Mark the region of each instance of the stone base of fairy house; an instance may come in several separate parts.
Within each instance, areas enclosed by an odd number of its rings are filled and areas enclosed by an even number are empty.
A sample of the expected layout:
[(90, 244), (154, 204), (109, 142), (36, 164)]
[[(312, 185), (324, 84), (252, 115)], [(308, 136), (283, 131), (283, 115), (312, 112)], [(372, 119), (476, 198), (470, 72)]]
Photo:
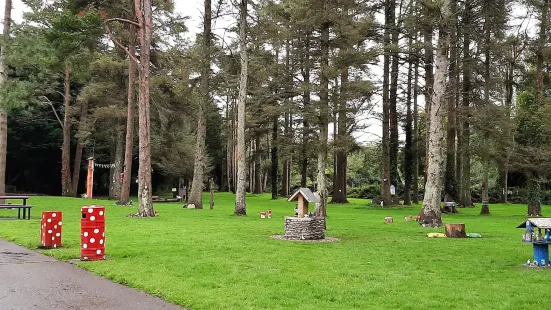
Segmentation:
[(321, 217), (307, 217), (303, 218), (295, 217), (285, 217), (284, 221), (285, 227), (285, 233), (284, 238), (290, 240), (320, 240), (325, 239), (325, 218)]

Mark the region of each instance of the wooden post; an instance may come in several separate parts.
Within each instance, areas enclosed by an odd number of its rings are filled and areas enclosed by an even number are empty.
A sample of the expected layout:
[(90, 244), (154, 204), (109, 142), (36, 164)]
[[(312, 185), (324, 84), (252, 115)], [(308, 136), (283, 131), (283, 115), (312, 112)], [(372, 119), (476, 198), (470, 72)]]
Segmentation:
[(446, 224), (446, 236), (449, 238), (466, 238), (467, 236), (465, 229), (465, 224), (461, 223), (453, 223), (451, 224)]
[(304, 217), (305, 214), (308, 214), (308, 202), (300, 193), (298, 196), (298, 217), (300, 218)]
[(86, 192), (88, 200), (93, 198), (93, 180), (94, 166), (94, 162), (93, 158), (89, 158), (88, 170), (87, 179), (87, 192)]

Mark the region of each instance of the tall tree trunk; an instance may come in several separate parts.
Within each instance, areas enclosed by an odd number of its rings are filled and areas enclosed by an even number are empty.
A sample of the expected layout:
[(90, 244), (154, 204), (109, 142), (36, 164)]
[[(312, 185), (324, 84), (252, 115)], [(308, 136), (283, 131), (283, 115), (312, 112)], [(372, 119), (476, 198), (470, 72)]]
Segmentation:
[(303, 133), (301, 151), (301, 156), (302, 160), (301, 165), (301, 187), (307, 187), (308, 167), (308, 163), (309, 159), (308, 152), (308, 148), (310, 132), (310, 128), (307, 115), (308, 115), (308, 109), (310, 105), (311, 101), (310, 78), (311, 64), (310, 59), (310, 41), (311, 33), (312, 32), (308, 31), (305, 36), (305, 57), (303, 65), (303, 77), (305, 88), (304, 86), (303, 102), (304, 106), (303, 119)]
[(64, 106), (65, 114), (64, 112), (63, 131), (62, 158), (62, 168), (61, 172), (62, 178), (62, 196), (71, 196), (72, 184), (71, 180), (70, 153), (70, 147), (71, 137), (70, 133), (71, 127), (71, 105), (71, 89), (70, 87), (71, 69), (69, 61), (66, 61), (65, 65), (64, 86), (65, 84), (64, 102)]
[(278, 190), (278, 169), (279, 171), (278, 162), (278, 137), (279, 129), (278, 118), (277, 116), (273, 118), (272, 135), (271, 161), (272, 165), (271, 170), (271, 187), (272, 199), (277, 199), (279, 191)]
[[(7, 130), (8, 132), (7, 122), (8, 102), (1, 102), (0, 105), (0, 195), (5, 195), (6, 177), (7, 147)], [(5, 64), (5, 60), (7, 40), (9, 40), (11, 29), (12, 0), (5, 0), (3, 34), (3, 39), (0, 48), (0, 86), (6, 83), (8, 77), (7, 68)], [(0, 203), (4, 203), (3, 199)]]
[(121, 126), (117, 131), (116, 144), (113, 165), (111, 170), (109, 194), (109, 200), (120, 200), (121, 187), (122, 183), (121, 182), (120, 176), (122, 172), (122, 165), (124, 154), (124, 148), (123, 129)]
[[(412, 120), (413, 116), (412, 115), (411, 102), (412, 104), (412, 93), (413, 67), (412, 58), (410, 57), (408, 65), (407, 86), (406, 113), (405, 135), (404, 162), (405, 175), (404, 178), (404, 205), (411, 205), (411, 193), (413, 174), (414, 167), (413, 166), (413, 147)], [(409, 41), (409, 48), (410, 56), (412, 51), (411, 47), (413, 43), (412, 38)]]
[(413, 103), (413, 133), (414, 140), (413, 145), (413, 185), (412, 187), (413, 193), (412, 197), (413, 203), (418, 204), (419, 202), (419, 164), (420, 156), (419, 152), (420, 146), (420, 130), (418, 124), (419, 119), (418, 106), (418, 95), (419, 69), (418, 60), (415, 60), (414, 68)]
[(399, 34), (396, 23), (396, 1), (390, 1), (390, 19), (386, 26), (391, 28), (391, 72), (391, 76), (389, 100), (390, 116), (389, 120), (390, 124), (390, 141), (389, 146), (390, 168), (390, 179), (391, 185), (394, 185), (396, 189), (396, 193), (393, 199), (393, 204), (399, 205), (400, 201), (398, 194), (398, 188), (401, 182), (398, 170), (398, 146), (399, 148), (398, 125), (397, 98), (399, 66)]
[[(427, 116), (430, 115), (431, 106), (430, 102), (433, 95), (434, 79), (434, 71), (433, 73), (434, 65), (433, 40), (433, 27), (431, 23), (431, 18), (428, 12), (427, 12), (425, 17), (426, 23), (423, 28), (424, 44), (425, 53), (424, 58), (425, 80), (425, 112)], [(425, 179), (424, 177), (425, 186), (428, 179), (429, 159), (429, 143), (428, 134), (427, 134), (425, 156)], [(429, 117), (427, 117), (426, 126), (426, 132), (428, 133), (430, 131), (431, 121)]]
[(489, 204), (488, 183), (488, 177), (489, 163), (488, 159), (484, 159), (483, 162), (483, 169), (482, 190), (482, 207), (480, 213), (482, 215), (489, 215), (490, 213)]
[(196, 209), (203, 209), (203, 202), (202, 200), (204, 172), (206, 157), (205, 150), (207, 125), (206, 122), (206, 112), (210, 103), (210, 91), (209, 87), (210, 81), (211, 51), (211, 23), (212, 17), (211, 0), (204, 0), (204, 26), (202, 48), (203, 57), (202, 62), (201, 85), (201, 101), (198, 108), (197, 114), (198, 124), (196, 146), (195, 153), (194, 170), (192, 188), (189, 200), (190, 204), (194, 204)]
[[(136, 63), (131, 59), (129, 59), (128, 74), (127, 97), (127, 115), (126, 128), (125, 151), (123, 177), (119, 204), (124, 205), (128, 204), (130, 199), (130, 192), (132, 177), (132, 164), (133, 158), (134, 136), (135, 92), (136, 76)], [(134, 55), (136, 54), (136, 27), (131, 24), (129, 34), (129, 54)]]
[(335, 172), (335, 177), (333, 189), (333, 193), (331, 202), (341, 204), (350, 203), (347, 199), (347, 166), (348, 144), (348, 131), (347, 124), (348, 126), (347, 109), (347, 96), (349, 80), (349, 73), (348, 68), (345, 68), (341, 75), (341, 80), (340, 95), (337, 104), (338, 104), (337, 129), (335, 132), (337, 136), (335, 153), (336, 155)]
[(248, 0), (240, 0), (239, 40), (239, 45), (241, 64), (241, 70), (239, 86), (238, 116), (237, 141), (237, 159), (238, 163), (237, 182), (237, 189), (235, 211), (235, 215), (246, 215), (246, 199), (245, 195), (246, 177), (245, 138), (245, 108), (247, 96), (248, 59), (247, 46), (247, 8)]
[(255, 184), (253, 193), (257, 194), (261, 194), (262, 192), (262, 173), (261, 164), (262, 160), (261, 143), (260, 135), (258, 135), (255, 140), (255, 175), (254, 173), (255, 180), (254, 184)]
[[(289, 196), (289, 177), (288, 179), (289, 171), (289, 152), (284, 152), (283, 157), (284, 161), (282, 175), (282, 185), (281, 194), (284, 198)], [(285, 110), (284, 117), (284, 140), (286, 144), (290, 142), (290, 137), (289, 139), (290, 132), (289, 125), (290, 127), (289, 120), (289, 112)], [(287, 147), (289, 147), (288, 144)]]
[(429, 151), (428, 155), (429, 159), (428, 177), (425, 192), (425, 196), (421, 213), (421, 222), (424, 227), (441, 227), (442, 223), (440, 207), (442, 185), (441, 182), (441, 174), (444, 162), (443, 151), (443, 138), (444, 140), (443, 124), (446, 107), (445, 103), (446, 83), (449, 61), (448, 57), (449, 39), (450, 0), (444, 0), (442, 4), (441, 11), (440, 31), (437, 49), (437, 55), (435, 63), (436, 67), (436, 71), (433, 95), (429, 104), (431, 105), (430, 114), (430, 121), (431, 125), (428, 133), (429, 147)]
[[(320, 37), (321, 63), (320, 74), (319, 127), (320, 132), (319, 136), (317, 172), (317, 190), (320, 199), (320, 203), (316, 205), (315, 215), (324, 217), (326, 216), (327, 200), (328, 195), (327, 191), (326, 178), (325, 174), (327, 165), (328, 141), (329, 105), (329, 79), (327, 71), (329, 67), (329, 23), (325, 22), (322, 24)], [(324, 6), (329, 5), (325, 1)]]
[(462, 109), (461, 113), (462, 117), (462, 143), (461, 148), (462, 162), (461, 169), (462, 173), (461, 182), (461, 187), (460, 204), (464, 207), (468, 207), (472, 206), (470, 175), (470, 162), (471, 158), (470, 145), (470, 111), (471, 89), (472, 60), (470, 51), (471, 39), (471, 33), (472, 29), (471, 25), (472, 19), (472, 0), (466, 0), (463, 18), (463, 32), (464, 36), (463, 43), (463, 58), (462, 62), (463, 76), (462, 99)]
[[(491, 76), (490, 72), (491, 54), (491, 28), (490, 24), (491, 22), (488, 16), (486, 16), (484, 24), (484, 53), (485, 57), (484, 64), (484, 104), (486, 109), (489, 109), (490, 105), (490, 90)], [(480, 214), (485, 215), (490, 214), (489, 206), (488, 181), (489, 159), (490, 155), (487, 148), (482, 151), (483, 176), (482, 181), (482, 208)], [(482, 139), (484, 146), (489, 142), (489, 134), (488, 129), (484, 128), (483, 130)], [(489, 13), (493, 8), (488, 7), (488, 3), (485, 3), (485, 8)]]
[[(446, 152), (446, 163), (444, 181), (444, 185), (445, 201), (450, 202), (455, 202), (457, 199), (457, 187), (455, 166), (456, 164), (455, 158), (456, 154), (456, 111), (456, 88), (458, 87), (457, 72), (457, 14), (452, 14), (452, 25), (450, 28), (450, 40), (451, 44), (450, 49), (450, 75), (447, 100), (448, 104), (447, 125)], [(451, 11), (456, 13), (457, 9), (456, 0), (451, 0)]]
[(390, 52), (391, 54), (390, 45), (390, 24), (391, 14), (390, 9), (392, 0), (385, 0), (385, 26), (383, 40), (384, 48), (383, 71), (383, 92), (382, 97), (383, 104), (382, 145), (382, 175), (381, 196), (384, 207), (392, 205), (391, 188), (390, 143), (390, 112), (389, 91), (390, 83), (389, 79), (390, 71)]
[[(139, 98), (139, 166), (138, 176), (139, 180), (138, 189), (139, 209), (138, 214), (143, 217), (151, 217), (155, 216), (152, 201), (151, 159), (150, 138), (150, 56), (152, 33), (152, 5), (151, 0), (135, 0), (136, 12), (140, 26), (140, 65)], [(143, 3), (143, 7), (139, 4)]]
[(549, 5), (549, 0), (543, 0), (541, 6), (541, 10), (539, 36), (537, 43), (536, 60), (536, 68), (537, 90), (537, 102), (539, 106), (543, 106), (544, 88), (544, 63), (546, 58), (545, 53), (546, 45), (548, 42), (547, 34), (547, 30)]
[(83, 100), (81, 103), (81, 109), (79, 125), (80, 126), (79, 131), (77, 144), (75, 153), (74, 162), (72, 181), (72, 196), (75, 197), (78, 195), (78, 188), (80, 176), (82, 161), (82, 155), (85, 142), (85, 131), (83, 127), (86, 126), (88, 112), (88, 108), (89, 104), (88, 100)]

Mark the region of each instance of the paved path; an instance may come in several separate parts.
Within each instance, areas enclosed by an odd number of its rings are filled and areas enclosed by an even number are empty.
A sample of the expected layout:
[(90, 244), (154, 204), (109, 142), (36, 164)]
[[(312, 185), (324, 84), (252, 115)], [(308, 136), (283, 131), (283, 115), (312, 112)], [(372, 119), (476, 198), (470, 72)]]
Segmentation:
[(183, 309), (166, 302), (161, 299), (99, 277), (70, 264), (62, 262), (0, 239), (0, 310), (27, 310), (31, 309), (84, 310), (90, 309), (99, 310), (132, 310)]

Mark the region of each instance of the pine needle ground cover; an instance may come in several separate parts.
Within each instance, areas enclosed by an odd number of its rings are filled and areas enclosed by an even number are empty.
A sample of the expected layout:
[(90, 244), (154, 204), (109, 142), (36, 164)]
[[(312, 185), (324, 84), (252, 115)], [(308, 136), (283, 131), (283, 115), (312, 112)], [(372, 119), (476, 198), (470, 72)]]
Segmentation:
[[(403, 217), (418, 214), (419, 206), (393, 209), (369, 208), (366, 200), (354, 200), (347, 206), (329, 205), (327, 235), (342, 239), (334, 243), (302, 243), (273, 239), (270, 235), (283, 234), (283, 217), (293, 214), (294, 204), (281, 200), (273, 201), (267, 196), (248, 196), (246, 217), (233, 217), (234, 195), (221, 193), (216, 195), (215, 210), (184, 210), (180, 204), (155, 204), (160, 216), (150, 219), (127, 218), (127, 214), (135, 212), (136, 208), (116, 206), (110, 201), (39, 197), (28, 200), (34, 207), (32, 221), (0, 219), (0, 237), (30, 248), (39, 247), (39, 215), (46, 210), (59, 210), (63, 212), (63, 248), (43, 252), (62, 260), (79, 259), (80, 229), (80, 207), (92, 204), (106, 205), (106, 253), (109, 259), (101, 262), (81, 262), (79, 266), (110, 279), (148, 292), (191, 309), (526, 309), (546, 307), (551, 301), (551, 296), (548, 292), (551, 270), (528, 269), (520, 266), (533, 256), (531, 246), (520, 243), (523, 230), (514, 228), (525, 219), (526, 207), (521, 205), (491, 205), (492, 216), (478, 216), (479, 209), (460, 209), (461, 214), (444, 216), (444, 223), (461, 222), (466, 224), (467, 231), (483, 234), (482, 239), (427, 239), (426, 233), (444, 230), (424, 229), (414, 222), (404, 222)], [(260, 219), (259, 211), (273, 210), (273, 219)], [(17, 211), (0, 211), (0, 217), (11, 217)], [(387, 216), (394, 216), (395, 223), (385, 224), (383, 220)]]

